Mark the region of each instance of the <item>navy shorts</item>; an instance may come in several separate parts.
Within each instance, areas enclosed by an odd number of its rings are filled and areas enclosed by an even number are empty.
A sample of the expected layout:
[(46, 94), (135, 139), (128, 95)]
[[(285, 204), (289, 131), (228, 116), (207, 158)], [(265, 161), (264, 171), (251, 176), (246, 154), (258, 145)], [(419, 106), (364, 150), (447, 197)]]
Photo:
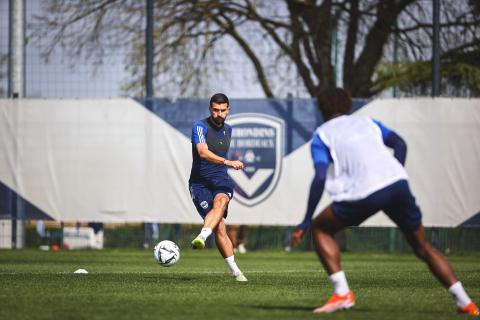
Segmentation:
[[(200, 183), (190, 182), (189, 184), (190, 194), (193, 202), (200, 216), (204, 219), (207, 214), (213, 207), (213, 200), (216, 195), (220, 193), (226, 194), (231, 201), (233, 194), (233, 186), (231, 182), (211, 184), (207, 183)], [(228, 203), (224, 214), (224, 218), (226, 218), (228, 213)]]
[(332, 207), (334, 215), (347, 226), (357, 226), (371, 216), (379, 211), (383, 210), (388, 216), (403, 232), (410, 233), (415, 231), (421, 226), (421, 212), (415, 201), (414, 197), (410, 191), (407, 180), (400, 180), (370, 195), (364, 199), (356, 201), (351, 201), (333, 202)]

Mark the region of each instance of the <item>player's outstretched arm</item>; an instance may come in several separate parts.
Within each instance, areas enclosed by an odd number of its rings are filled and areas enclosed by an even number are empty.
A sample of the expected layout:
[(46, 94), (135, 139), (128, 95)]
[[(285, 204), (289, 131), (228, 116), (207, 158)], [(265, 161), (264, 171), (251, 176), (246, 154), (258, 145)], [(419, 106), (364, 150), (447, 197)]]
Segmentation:
[(223, 164), (225, 160), (224, 158), (217, 155), (212, 152), (208, 149), (208, 145), (205, 143), (198, 143), (197, 145), (196, 143), (196, 148), (199, 155), (202, 160), (205, 160), (214, 164)]
[(385, 145), (393, 149), (394, 151), (394, 157), (404, 166), (406, 160), (407, 146), (404, 140), (397, 134), (392, 130), (388, 128), (379, 121), (373, 120), (376, 125), (381, 129), (382, 139)]
[(386, 139), (385, 140), (385, 145), (386, 145), (394, 150), (394, 156), (404, 167), (406, 159), (407, 147), (407, 146), (404, 140), (397, 134), (393, 131), (390, 131)]
[(236, 170), (243, 169), (244, 165), (241, 161), (237, 160), (229, 160), (219, 156), (215, 154), (208, 149), (208, 145), (204, 143), (198, 143), (196, 146), (199, 155), (201, 159), (202, 159), (215, 164), (223, 164)]
[(308, 229), (311, 223), (312, 217), (317, 206), (322, 196), (324, 188), (328, 166), (328, 164), (323, 163), (315, 164), (315, 175), (312, 181), (309, 194), (307, 208), (303, 221), (299, 224), (295, 230), (292, 235), (292, 245), (296, 246), (299, 244), (304, 234), (306, 229)]
[(224, 164), (225, 165), (228, 167), (232, 168), (236, 170), (239, 170), (244, 168), (244, 164), (241, 161), (237, 160), (231, 160), (225, 159)]

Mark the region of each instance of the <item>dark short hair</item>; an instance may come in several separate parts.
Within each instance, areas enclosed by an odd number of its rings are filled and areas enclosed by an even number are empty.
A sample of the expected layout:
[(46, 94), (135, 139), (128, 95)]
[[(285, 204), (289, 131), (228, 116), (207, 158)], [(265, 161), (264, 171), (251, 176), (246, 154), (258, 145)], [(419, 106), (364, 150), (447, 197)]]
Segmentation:
[(227, 96), (225, 94), (221, 93), (217, 93), (213, 95), (210, 100), (210, 107), (212, 107), (213, 103), (220, 104), (228, 103), (226, 104), (229, 105), (229, 100)]
[(350, 113), (352, 106), (352, 101), (349, 93), (345, 89), (339, 88), (328, 88), (323, 90), (319, 93), (317, 97), (317, 101), (318, 107), (322, 113), (325, 120), (327, 120), (337, 114), (346, 114)]

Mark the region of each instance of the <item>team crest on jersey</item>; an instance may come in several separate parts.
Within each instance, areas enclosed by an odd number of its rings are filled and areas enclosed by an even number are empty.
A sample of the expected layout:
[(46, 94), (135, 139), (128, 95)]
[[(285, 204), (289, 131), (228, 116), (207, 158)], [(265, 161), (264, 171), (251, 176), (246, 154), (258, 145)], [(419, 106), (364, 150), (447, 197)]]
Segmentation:
[(203, 209), (207, 209), (208, 207), (208, 202), (206, 201), (202, 201), (200, 204), (200, 205)]
[(229, 159), (242, 161), (246, 167), (242, 170), (229, 169), (228, 173), (235, 183), (235, 191), (234, 198), (241, 203), (248, 206), (253, 206), (268, 198), (275, 188), (279, 178), (281, 170), (281, 166), (284, 149), (283, 143), (284, 139), (284, 124), (283, 120), (272, 116), (268, 116), (264, 114), (248, 113), (242, 113), (229, 117), (228, 122), (233, 128), (230, 145), (229, 155)]

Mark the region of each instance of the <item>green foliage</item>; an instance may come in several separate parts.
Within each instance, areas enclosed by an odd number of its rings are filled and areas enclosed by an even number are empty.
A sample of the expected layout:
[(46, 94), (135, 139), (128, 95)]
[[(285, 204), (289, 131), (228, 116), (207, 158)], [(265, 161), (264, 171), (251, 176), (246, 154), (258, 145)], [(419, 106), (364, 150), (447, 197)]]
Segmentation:
[[(430, 61), (419, 61), (415, 62), (383, 63), (377, 67), (374, 91), (379, 92), (390, 88), (397, 87), (405, 96), (424, 95), (428, 95), (432, 86), (432, 69)], [(446, 62), (441, 65), (441, 77), (442, 93), (455, 96), (465, 96), (480, 97), (480, 60), (469, 61), (473, 55), (465, 56), (466, 62)], [(454, 61), (457, 59), (450, 59)]]
[[(168, 268), (157, 265), (150, 250), (58, 251), (18, 250), (0, 251), (0, 319), (74, 319), (101, 320), (116, 319), (299, 319), (427, 319), (437, 320), (466, 318), (456, 315), (454, 303), (448, 293), (433, 277), (426, 266), (411, 254), (403, 255), (373, 254), (343, 254), (342, 263), (351, 287), (357, 295), (357, 305), (353, 309), (335, 314), (321, 316), (310, 313), (312, 309), (325, 301), (332, 292), (331, 285), (316, 256), (311, 252), (297, 252), (291, 253), (264, 251), (237, 255), (237, 262), (249, 279), (249, 283), (237, 283), (232, 279), (224, 262), (216, 250), (206, 250), (199, 252), (184, 248), (180, 262)], [(480, 255), (449, 257), (457, 273), (473, 300), (480, 301)], [(88, 270), (89, 274), (72, 274), (78, 267)]]
[(469, 4), (472, 9), (472, 12), (476, 14), (476, 15), (480, 15), (480, 2), (477, 0), (469, 0)]

